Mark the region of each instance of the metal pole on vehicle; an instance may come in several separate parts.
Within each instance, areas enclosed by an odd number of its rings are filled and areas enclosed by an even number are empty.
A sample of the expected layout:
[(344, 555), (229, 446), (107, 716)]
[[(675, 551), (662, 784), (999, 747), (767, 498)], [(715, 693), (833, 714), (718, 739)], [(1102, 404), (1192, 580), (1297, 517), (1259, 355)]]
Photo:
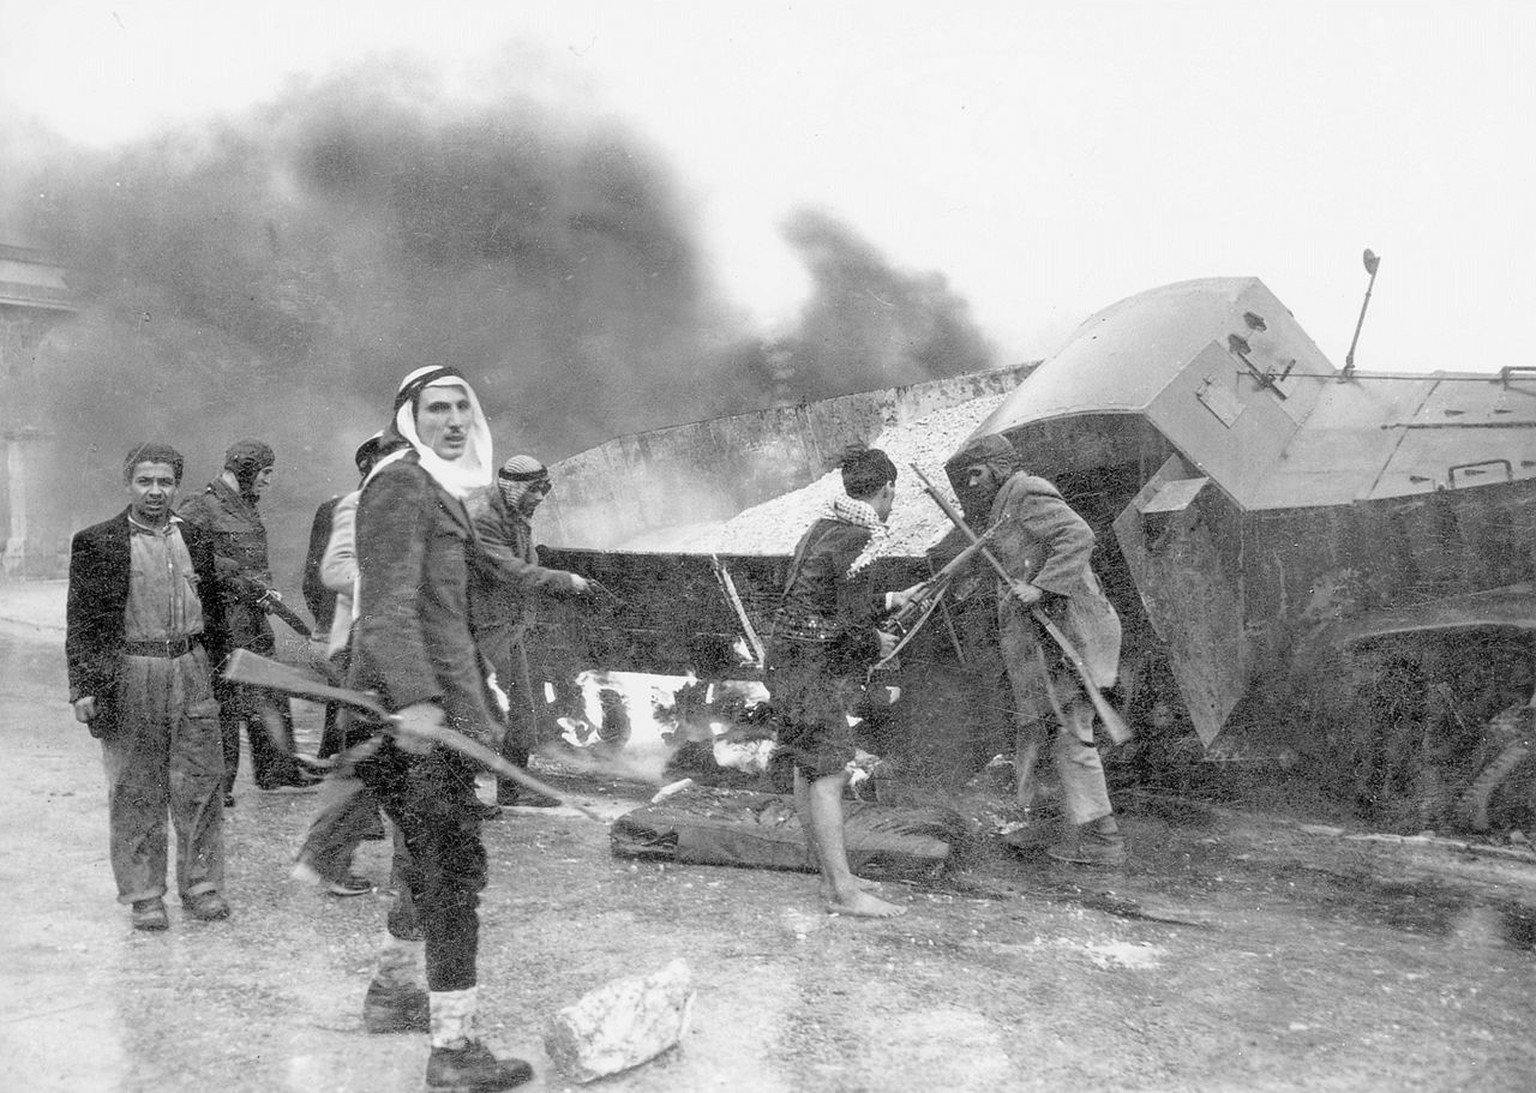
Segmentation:
[(1363, 263), (1370, 277), (1352, 340), (1345, 359), (1345, 365), (1341, 378), (1347, 378), (1352, 375), (1354, 368), (1354, 353), (1363, 324), (1380, 261), (1380, 258), (1368, 247), (1363, 253)]

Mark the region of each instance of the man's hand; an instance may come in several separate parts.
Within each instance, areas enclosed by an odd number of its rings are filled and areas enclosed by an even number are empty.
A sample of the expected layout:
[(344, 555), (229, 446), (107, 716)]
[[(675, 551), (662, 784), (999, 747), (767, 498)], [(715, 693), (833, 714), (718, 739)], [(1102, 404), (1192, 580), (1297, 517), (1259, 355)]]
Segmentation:
[(590, 582), (579, 574), (571, 573), (572, 590), (577, 595), (587, 595), (591, 590)]
[(1015, 580), (1010, 583), (1010, 590), (1019, 602), (1026, 607), (1032, 606), (1042, 598), (1043, 591), (1027, 581), (1021, 580)]
[(82, 696), (72, 702), (74, 714), (77, 721), (83, 724), (89, 724), (97, 715), (97, 704), (94, 696)]
[(440, 706), (434, 702), (421, 702), (401, 709), (395, 715), (392, 736), (397, 747), (410, 754), (422, 755), (429, 752), (434, 742), (431, 732), (444, 728), (445, 716)]
[(896, 611), (906, 606), (922, 590), (922, 583), (920, 582), (902, 590), (886, 593), (886, 607), (888, 611)]

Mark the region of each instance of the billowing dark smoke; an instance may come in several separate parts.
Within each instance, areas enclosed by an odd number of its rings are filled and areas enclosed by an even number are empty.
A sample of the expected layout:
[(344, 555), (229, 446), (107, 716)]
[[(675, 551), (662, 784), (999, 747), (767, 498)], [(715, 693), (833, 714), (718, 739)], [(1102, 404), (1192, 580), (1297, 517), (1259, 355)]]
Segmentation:
[(616, 435), (688, 420), (985, 367), (986, 350), (940, 278), (893, 273), (868, 246), (822, 215), (804, 214), (787, 231), (813, 270), (816, 289), (800, 331), (769, 345), (733, 317), (708, 281), (686, 208), (667, 170), (642, 143), (612, 124), (558, 113), (509, 93), (493, 106), (453, 104), (426, 74), (374, 65), (318, 86), (302, 87), (246, 116), (167, 134), (107, 153), (56, 154), (36, 176), (30, 231), (70, 266), (83, 308), (49, 346), (46, 360), (57, 428), (70, 448), (68, 489), (99, 481), (110, 494), (121, 450), (151, 434), (179, 443), (189, 458), (188, 493), (216, 472), (225, 444), (242, 435), (264, 438), (279, 451), (279, 479), (268, 508), (275, 553), (296, 550), (314, 503), (351, 485), (350, 451), (382, 424), (401, 375), (423, 363), (452, 363), (471, 377), (490, 418), (500, 456), (524, 449), (551, 461)]
[(913, 275), (893, 270), (878, 252), (843, 225), (823, 213), (803, 210), (786, 225), (786, 236), (802, 256), (813, 276), (814, 290), (803, 311), (800, 328), (787, 343), (789, 380), (800, 398), (815, 399), (980, 370), (993, 366), (992, 352), (971, 321), (966, 303), (951, 293), (942, 274)]

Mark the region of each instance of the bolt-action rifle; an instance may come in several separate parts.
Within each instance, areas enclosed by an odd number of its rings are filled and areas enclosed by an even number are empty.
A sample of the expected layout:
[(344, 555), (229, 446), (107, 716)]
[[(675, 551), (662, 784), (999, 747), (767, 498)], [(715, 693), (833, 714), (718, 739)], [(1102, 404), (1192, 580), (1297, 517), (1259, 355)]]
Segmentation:
[(938, 608), (954, 579), (965, 567), (973, 556), (983, 549), (985, 541), (993, 529), (989, 529), (933, 575), (913, 587), (912, 595), (903, 603), (879, 621), (877, 628), (896, 637), (895, 646), (871, 668), (872, 673), (893, 664), (901, 650), (912, 640)]
[[(376, 694), (330, 686), (300, 670), (244, 649), (235, 649), (226, 660), (222, 675), (232, 681), (321, 702), (334, 702), (365, 713), (383, 725), (387, 734), (398, 721)], [(564, 798), (558, 791), (514, 765), (482, 744), (447, 726), (436, 726), (425, 733), (432, 741), (480, 764), (496, 774), (576, 809), (592, 819), (606, 823), (601, 816), (587, 808)]]

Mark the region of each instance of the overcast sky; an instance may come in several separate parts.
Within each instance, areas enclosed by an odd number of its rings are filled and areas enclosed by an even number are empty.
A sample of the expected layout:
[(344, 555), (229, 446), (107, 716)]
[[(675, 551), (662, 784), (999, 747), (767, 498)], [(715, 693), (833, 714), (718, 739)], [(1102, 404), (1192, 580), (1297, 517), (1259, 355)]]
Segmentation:
[(8, 118), (32, 118), (74, 140), (101, 146), (270, 99), (295, 73), (321, 74), (377, 52), (409, 51), (441, 64), (470, 96), (489, 65), (519, 55), (532, 91), (626, 120), (666, 158), (699, 213), (702, 237), (725, 294), (766, 326), (789, 321), (807, 285), (778, 231), (791, 209), (817, 205), (847, 222), (900, 268), (943, 272), (1008, 362), (1045, 355), (1093, 311), (1148, 287), (1208, 275), (1258, 275), (1287, 304), (1334, 362), (1341, 365), (1368, 280), (1359, 255), (1369, 245), (1383, 258), (1356, 362), (1362, 369), (1487, 370), (1531, 362), (1515, 320), (1536, 300), (1533, 122), (1536, 117), (1536, 3), (991, 3), (571, 2), (266, 2), (259, 4), (0, 0), (0, 108)]

